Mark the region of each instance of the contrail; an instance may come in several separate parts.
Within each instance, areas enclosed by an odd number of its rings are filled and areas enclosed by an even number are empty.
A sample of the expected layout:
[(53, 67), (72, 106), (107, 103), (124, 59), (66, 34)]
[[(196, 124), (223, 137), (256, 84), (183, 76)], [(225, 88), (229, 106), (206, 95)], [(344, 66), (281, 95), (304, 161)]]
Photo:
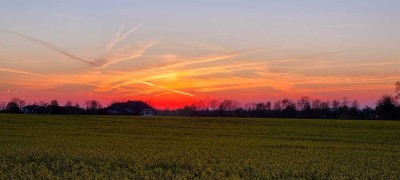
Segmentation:
[(176, 90), (168, 88), (161, 86), (156, 85), (148, 82), (142, 81), (136, 81), (136, 82), (150, 86), (159, 88), (167, 90), (173, 92), (184, 95), (188, 96), (192, 96), (192, 97), (195, 95), (181, 91)]
[[(146, 42), (137, 50), (132, 54), (126, 57), (115, 59), (105, 59), (105, 58), (92, 61), (82, 58), (76, 56), (66, 51), (61, 49), (50, 43), (19, 33), (7, 30), (1, 29), (0, 30), (0, 31), (9, 34), (13, 35), (18, 37), (32, 42), (46, 48), (62, 54), (72, 59), (74, 59), (88, 64), (96, 68), (101, 69), (105, 68), (106, 67), (111, 64), (118, 63), (118, 62), (133, 59), (142, 56), (147, 49), (153, 46), (159, 42), (159, 40)], [(127, 37), (130, 33), (134, 32), (135, 28), (133, 28), (128, 32), (123, 35), (116, 40), (111, 47), (116, 43), (122, 40)], [(138, 27), (136, 29), (140, 27), (138, 25)]]
[(26, 75), (39, 76), (46, 76), (42, 74), (38, 74), (26, 71), (17, 70), (13, 69), (3, 68), (0, 67), (0, 71), (8, 72), (13, 73)]
[(152, 40), (154, 41), (149, 41), (145, 43), (144, 43), (134, 52), (128, 56), (119, 58), (101, 59), (95, 60), (93, 63), (100, 69), (107, 67), (108, 65), (117, 63), (121, 61), (124, 61), (134, 59), (143, 56), (143, 55), (147, 50), (148, 49), (155, 45), (160, 41), (158, 40)]
[(193, 61), (188, 61), (190, 62), (185, 61), (183, 62), (179, 62), (175, 64), (164, 66), (156, 68), (157, 69), (164, 69), (180, 67), (191, 65), (204, 63), (216, 61), (228, 59), (236, 57), (242, 54), (252, 52), (256, 50), (252, 49), (250, 50), (245, 50), (234, 52), (227, 54), (218, 56), (210, 57)]
[(137, 30), (142, 26), (140, 24), (136, 26), (131, 29), (127, 32), (125, 34), (121, 35), (121, 33), (124, 28), (124, 26), (122, 26), (122, 27), (117, 33), (108, 45), (106, 45), (105, 49), (104, 47), (104, 52), (107, 53), (114, 47), (114, 45), (128, 37), (129, 35)]
[(13, 35), (14, 35), (23, 39), (30, 41), (48, 49), (55, 51), (64, 55), (70, 58), (83, 62), (87, 63), (93, 66), (97, 66), (96, 64), (91, 61), (81, 58), (78, 57), (59, 48), (52, 44), (35, 38), (31, 37), (15, 32), (7, 30), (1, 29), (0, 30), (2, 32), (7, 33)]

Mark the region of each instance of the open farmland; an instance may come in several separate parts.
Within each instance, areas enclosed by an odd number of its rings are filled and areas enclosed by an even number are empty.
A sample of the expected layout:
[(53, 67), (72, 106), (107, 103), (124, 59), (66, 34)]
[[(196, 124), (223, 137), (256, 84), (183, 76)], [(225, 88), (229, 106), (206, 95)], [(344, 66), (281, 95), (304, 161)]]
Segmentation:
[(190, 179), (214, 179), (237, 178), (260, 179), (270, 178), (341, 179), (400, 179), (400, 122), (390, 121), (350, 121), (326, 120), (256, 119), (173, 117), (139, 117), (117, 116), (52, 116), (14, 115), (0, 114), (0, 179), (75, 178), (93, 178)]

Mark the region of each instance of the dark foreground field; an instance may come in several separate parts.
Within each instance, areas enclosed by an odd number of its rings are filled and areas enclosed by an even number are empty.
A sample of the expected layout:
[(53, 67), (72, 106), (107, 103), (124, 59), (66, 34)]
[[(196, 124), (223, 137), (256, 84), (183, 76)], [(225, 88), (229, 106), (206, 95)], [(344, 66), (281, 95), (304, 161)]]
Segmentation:
[(45, 116), (9, 115), (1, 114), (0, 119), (0, 179), (75, 178), (93, 178), (194, 179), (220, 179), (229, 178), (233, 179), (244, 178), (254, 179), (277, 178), (302, 178), (309, 179), (313, 178), (350, 179), (356, 178), (367, 179), (400, 179), (400, 122), (382, 121), (297, 120), (271, 119), (194, 118), (190, 117), (123, 117), (101, 116)]

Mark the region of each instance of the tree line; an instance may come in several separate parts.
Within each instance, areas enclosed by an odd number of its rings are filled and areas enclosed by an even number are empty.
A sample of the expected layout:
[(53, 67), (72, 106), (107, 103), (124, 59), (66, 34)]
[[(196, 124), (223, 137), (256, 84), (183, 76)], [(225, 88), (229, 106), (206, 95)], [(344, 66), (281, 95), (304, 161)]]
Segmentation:
[(73, 104), (71, 101), (67, 101), (65, 105), (61, 106), (57, 100), (53, 100), (49, 103), (43, 102), (36, 102), (32, 104), (27, 104), (24, 100), (17, 98), (13, 98), (8, 102), (0, 102), (0, 112), (5, 113), (15, 113), (38, 114), (55, 114), (64, 115), (62, 114), (71, 115), (97, 115), (106, 114), (105, 110), (99, 101), (93, 100), (86, 100), (83, 106), (77, 103)]
[[(398, 101), (400, 98), (400, 82), (396, 82), (396, 96), (384, 95), (376, 102), (375, 107), (366, 106), (361, 108), (357, 100), (350, 101), (346, 97), (340, 100), (326, 101), (318, 99), (314, 99), (307, 97), (303, 97), (296, 101), (286, 98), (272, 102), (272, 101), (241, 104), (237, 101), (228, 99), (220, 101), (219, 100), (201, 101), (195, 104), (185, 106), (181, 108), (173, 110), (157, 110), (156, 114), (163, 116), (193, 116), (216, 117), (248, 117), (271, 118), (296, 118), (319, 119), (373, 119), (400, 120), (400, 106)], [(73, 104), (69, 101), (63, 106), (59, 105), (58, 101), (54, 100), (49, 103), (41, 102), (27, 105), (25, 101), (18, 98), (14, 98), (7, 102), (0, 103), (0, 111), (6, 113), (53, 114), (84, 115), (107, 115), (107, 107), (103, 107), (97, 100), (88, 100), (81, 106), (77, 103)]]
[(350, 102), (345, 97), (342, 101), (335, 100), (331, 101), (324, 101), (317, 99), (312, 99), (308, 97), (303, 97), (296, 101), (288, 99), (284, 99), (273, 102), (267, 102), (249, 103), (242, 105), (238, 102), (234, 100), (225, 100), (221, 101), (215, 100), (210, 101), (207, 106), (195, 105), (195, 104), (174, 110), (159, 110), (157, 115), (172, 116), (193, 116), (216, 117), (246, 117), (269, 118), (294, 118), (317, 119), (375, 119), (396, 120), (400, 120), (400, 107), (394, 97), (388, 96), (384, 96), (378, 100), (375, 108), (367, 106), (361, 108), (357, 101)]
[(224, 100), (220, 101), (216, 100), (212, 100), (208, 102), (200, 101), (199, 103), (190, 105), (176, 110), (163, 110), (158, 112), (159, 115), (174, 116), (198, 116), (221, 117), (248, 117), (271, 118), (295, 118), (318, 119), (365, 119), (400, 120), (400, 106), (398, 101), (400, 98), (400, 82), (396, 82), (396, 96), (387, 95), (383, 95), (376, 103), (374, 107), (364, 106), (366, 107), (361, 107), (357, 100), (350, 101), (346, 97), (340, 100), (326, 101), (318, 99), (312, 99), (305, 96), (296, 101), (286, 98), (273, 102), (269, 101), (265, 102), (249, 103), (243, 105), (234, 100)]

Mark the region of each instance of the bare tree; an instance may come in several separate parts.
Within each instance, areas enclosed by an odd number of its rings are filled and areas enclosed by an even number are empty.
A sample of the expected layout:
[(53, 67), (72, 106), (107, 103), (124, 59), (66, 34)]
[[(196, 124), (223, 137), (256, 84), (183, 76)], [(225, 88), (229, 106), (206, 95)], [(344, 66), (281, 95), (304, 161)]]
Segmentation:
[(48, 105), (48, 103), (41, 101), (37, 104), (40, 106), (44, 106), (43, 107)]
[(321, 100), (317, 99), (316, 99), (312, 101), (312, 108), (317, 110), (320, 109), (321, 109)]
[(341, 105), (342, 108), (348, 108), (349, 106), (349, 101), (347, 97), (344, 97), (342, 102)]
[(220, 105), (220, 102), (217, 100), (211, 100), (208, 104), (208, 105), (210, 108), (210, 110), (217, 110)]
[(354, 109), (358, 110), (360, 107), (360, 105), (358, 101), (356, 100), (355, 99), (352, 103), (352, 104), (351, 108)]
[(7, 104), (6, 102), (0, 102), (0, 110), (4, 110)]
[(207, 109), (206, 101), (204, 100), (200, 100), (196, 102), (195, 105), (197, 108), (197, 110), (203, 111)]
[(265, 111), (266, 109), (266, 104), (262, 102), (258, 103), (256, 103), (256, 110), (261, 111)]
[(85, 101), (86, 109), (95, 110), (102, 108), (102, 105), (100, 104), (101, 103), (95, 100), (88, 100), (86, 102)]
[(282, 100), (282, 108), (285, 109), (289, 109), (287, 108), (292, 109), (294, 107), (295, 109), (296, 105), (292, 100), (286, 98)]
[(219, 109), (222, 111), (230, 111), (232, 108), (232, 104), (233, 104), (232, 100), (224, 100), (224, 101), (220, 103)]
[(271, 102), (269, 101), (267, 101), (266, 105), (266, 109), (269, 110), (271, 110), (272, 106), (271, 108)]
[(19, 109), (22, 109), (26, 104), (27, 103), (23, 100), (18, 98), (12, 98), (10, 102), (12, 102), (18, 105)]
[(244, 104), (244, 107), (245, 109), (250, 111), (256, 109), (256, 103), (252, 102), (251, 102)]
[(281, 111), (282, 109), (282, 102), (279, 100), (275, 102), (274, 105), (274, 110)]
[(336, 110), (339, 109), (340, 105), (340, 102), (338, 100), (334, 100), (332, 103), (332, 108)]
[(325, 110), (330, 108), (330, 102), (328, 101), (323, 101), (321, 104), (321, 108), (324, 109), (325, 109)]
[(398, 98), (399, 100), (400, 96), (400, 81), (399, 81), (397, 82), (396, 83), (396, 95), (397, 93), (396, 98)]
[(57, 100), (53, 100), (50, 102), (50, 106), (53, 107), (59, 107), (59, 104)]
[(309, 109), (311, 109), (310, 100), (310, 98), (306, 96), (305, 97), (301, 97), (299, 101), (298, 102), (298, 107), (300, 111), (305, 111)]
[(68, 100), (65, 105), (65, 107), (72, 107), (72, 102), (69, 100)]
[(289, 105), (289, 101), (291, 100), (285, 98), (285, 99), (282, 100), (282, 108), (285, 109), (287, 109), (285, 108)]
[(231, 107), (232, 105), (231, 110), (234, 111), (232, 110), (236, 110), (240, 108), (241, 108), (241, 103), (239, 101), (233, 100), (232, 99), (232, 103)]

